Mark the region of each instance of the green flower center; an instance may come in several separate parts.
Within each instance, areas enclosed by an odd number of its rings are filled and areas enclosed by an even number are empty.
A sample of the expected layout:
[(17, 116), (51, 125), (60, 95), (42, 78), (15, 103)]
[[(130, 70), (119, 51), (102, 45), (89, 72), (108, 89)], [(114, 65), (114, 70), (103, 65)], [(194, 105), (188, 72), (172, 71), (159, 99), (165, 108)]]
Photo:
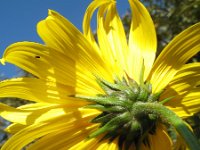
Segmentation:
[(94, 123), (100, 123), (100, 127), (95, 131), (89, 135), (89, 138), (93, 138), (98, 136), (102, 134), (104, 135), (102, 140), (106, 139), (110, 139), (111, 141), (117, 137), (119, 137), (119, 147), (125, 146), (127, 150), (133, 143), (137, 147), (138, 144), (139, 146), (142, 142), (148, 145), (148, 139), (147, 134), (155, 134), (156, 125), (160, 118), (154, 114), (150, 114), (145, 112), (145, 110), (140, 110), (138, 114), (138, 111), (136, 105), (140, 103), (158, 103), (158, 100), (161, 93), (152, 94), (151, 84), (145, 83), (139, 86), (134, 80), (130, 79), (124, 79), (120, 80), (118, 79), (113, 83), (108, 82), (102, 79), (98, 78), (97, 81), (106, 94), (102, 95), (98, 95), (95, 97), (80, 97), (92, 102), (92, 104), (85, 106), (88, 108), (97, 109), (103, 112), (91, 121)]

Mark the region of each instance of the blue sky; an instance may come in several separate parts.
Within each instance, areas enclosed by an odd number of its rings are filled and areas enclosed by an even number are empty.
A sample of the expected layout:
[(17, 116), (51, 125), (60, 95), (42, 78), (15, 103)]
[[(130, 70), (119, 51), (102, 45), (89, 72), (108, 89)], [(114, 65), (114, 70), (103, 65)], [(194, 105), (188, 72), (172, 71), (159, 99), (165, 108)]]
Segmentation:
[[(67, 18), (69, 20), (78, 28), (82, 31), (82, 21), (84, 13), (88, 5), (92, 0), (0, 0), (0, 12), (1, 16), (0, 27), (0, 58), (3, 52), (7, 46), (15, 42), (20, 41), (33, 41), (41, 43), (42, 42), (38, 36), (36, 30), (36, 24), (47, 16), (48, 9), (52, 9), (57, 11)], [(19, 70), (12, 65), (6, 64), (6, 66), (0, 65), (0, 76), (4, 75), (6, 77), (10, 77), (15, 76)], [(117, 6), (120, 16), (124, 15), (129, 7), (128, 1), (124, 0), (117, 0)]]

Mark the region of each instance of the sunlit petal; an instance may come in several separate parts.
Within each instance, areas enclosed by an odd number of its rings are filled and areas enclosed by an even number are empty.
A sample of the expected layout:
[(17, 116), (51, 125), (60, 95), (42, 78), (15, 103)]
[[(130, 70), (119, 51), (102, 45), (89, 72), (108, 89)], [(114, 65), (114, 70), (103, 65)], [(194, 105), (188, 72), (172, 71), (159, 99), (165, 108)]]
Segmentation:
[(97, 44), (92, 31), (91, 26), (91, 22), (94, 11), (99, 7), (100, 7), (112, 4), (115, 1), (107, 0), (96, 1), (98, 0), (91, 2), (91, 3), (88, 7), (85, 13), (83, 21), (83, 32), (85, 36), (92, 44), (98, 48), (99, 47), (95, 44)]
[(176, 112), (177, 115), (184, 118), (190, 116), (191, 116), (200, 111), (200, 96), (199, 98), (200, 92), (200, 88), (198, 87), (199, 88), (195, 88), (187, 92), (187, 93), (176, 97), (164, 104), (170, 109), (175, 112)]
[(133, 73), (133, 78), (137, 81), (139, 81), (139, 77), (140, 75), (139, 73), (142, 67), (144, 61), (145, 70), (144, 73), (144, 80), (145, 80), (149, 73), (151, 69), (154, 62), (156, 51), (157, 46), (157, 42), (155, 30), (153, 22), (148, 12), (144, 6), (137, 0), (129, 0), (130, 5), (132, 10), (132, 19), (130, 32), (129, 39), (130, 56), (128, 60), (129, 62), (129, 66)]
[(151, 73), (150, 80), (153, 86), (153, 92), (157, 92), (165, 88), (168, 83), (172, 80), (174, 76), (181, 67), (193, 56), (198, 52), (200, 51), (199, 46), (200, 48), (200, 23), (198, 23), (194, 25), (185, 30), (173, 39), (165, 48), (161, 53), (155, 63), (152, 69)]
[(186, 93), (200, 84), (200, 63), (191, 63), (183, 66), (176, 74), (172, 80), (168, 85), (166, 88), (166, 89), (161, 96), (160, 100), (167, 98), (167, 97), (171, 97), (185, 94)]
[(68, 103), (67, 99), (71, 99), (69, 97), (70, 95), (74, 95), (74, 89), (65, 85), (60, 84), (55, 82), (40, 80), (42, 79), (32, 78), (15, 78), (17, 79), (6, 80), (1, 82), (0, 86), (0, 90), (5, 92), (0, 92), (0, 96), (1, 98), (8, 97), (14, 97), (28, 100), (36, 102), (55, 103)]
[(104, 61), (103, 61), (98, 52), (95, 48), (83, 35), (80, 31), (76, 28), (67, 20), (62, 16), (56, 12), (54, 11), (49, 11), (49, 16), (44, 20), (39, 23), (37, 28), (38, 32), (41, 37), (45, 42), (47, 45), (59, 51), (68, 57), (75, 61), (82, 70), (86, 71), (90, 68), (90, 77), (91, 75), (91, 71), (93, 74), (97, 74), (100, 76), (106, 76), (108, 80), (109, 79), (111, 78), (110, 73), (108, 67)]
[[(85, 110), (87, 111), (74, 111), (72, 117), (60, 116), (62, 117), (55, 118), (50, 121), (38, 123), (33, 124), (24, 128), (9, 139), (9, 140), (2, 148), (2, 150), (11, 149), (21, 150), (24, 146), (28, 144), (35, 139), (42, 137), (44, 135), (54, 133), (59, 133), (60, 131), (64, 131), (62, 133), (68, 132), (69, 133), (74, 133), (74, 136), (69, 136), (69, 134), (65, 134), (70, 138), (75, 139), (75, 137), (85, 137), (89, 131), (90, 133), (92, 128), (93, 130), (96, 125), (92, 126), (88, 124), (88, 120), (92, 117), (98, 113), (94, 111)], [(83, 129), (88, 126), (90, 127), (86, 128), (85, 129), (86, 134), (80, 130)], [(50, 146), (54, 144), (50, 144), (48, 140), (48, 144), (45, 146), (49, 145)], [(76, 133), (80, 133), (77, 136)], [(77, 128), (80, 127), (82, 128)], [(70, 144), (70, 139), (69, 142)], [(53, 142), (56, 143), (58, 142)]]
[(111, 66), (116, 73), (118, 75), (122, 76), (124, 71), (125, 71), (129, 74), (127, 67), (127, 63), (128, 49), (126, 38), (122, 23), (116, 9), (115, 2), (111, 5), (105, 6), (100, 8), (98, 12), (98, 22), (97, 33), (99, 45), (101, 50), (102, 56), (105, 60), (105, 61), (110, 62)]

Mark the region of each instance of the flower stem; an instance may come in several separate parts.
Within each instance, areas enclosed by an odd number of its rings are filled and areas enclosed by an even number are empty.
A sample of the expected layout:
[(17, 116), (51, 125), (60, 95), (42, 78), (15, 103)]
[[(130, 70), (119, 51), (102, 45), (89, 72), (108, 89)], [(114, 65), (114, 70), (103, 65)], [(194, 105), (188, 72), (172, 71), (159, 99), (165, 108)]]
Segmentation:
[(181, 135), (187, 144), (190, 149), (191, 150), (196, 150), (200, 149), (200, 145), (198, 141), (192, 132), (183, 120), (172, 111), (167, 108), (161, 104), (157, 103), (146, 103), (138, 102), (134, 104), (134, 108), (133, 113), (137, 115), (144, 114), (144, 113), (149, 114), (154, 114), (159, 117), (162, 121), (167, 122), (176, 128), (177, 132)]

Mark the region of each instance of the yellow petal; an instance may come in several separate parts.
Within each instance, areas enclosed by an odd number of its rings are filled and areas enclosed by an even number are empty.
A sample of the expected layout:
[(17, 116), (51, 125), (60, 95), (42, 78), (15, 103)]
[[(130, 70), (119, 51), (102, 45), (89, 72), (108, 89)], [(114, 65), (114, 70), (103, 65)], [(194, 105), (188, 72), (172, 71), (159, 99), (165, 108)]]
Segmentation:
[(96, 149), (99, 150), (108, 150), (108, 149), (110, 145), (108, 142), (109, 141), (105, 141), (101, 143), (101, 145), (100, 143)]
[(106, 64), (102, 59), (99, 54), (98, 50), (88, 41), (80, 31), (76, 28), (67, 20), (62, 16), (56, 12), (50, 10), (49, 12), (49, 16), (44, 20), (38, 23), (37, 30), (40, 36), (44, 41), (47, 45), (62, 53), (64, 55), (70, 58), (75, 61), (77, 66), (76, 67), (84, 72), (85, 72), (91, 76), (92, 73), (103, 77), (109, 79), (111, 78), (111, 72)]
[(87, 65), (82, 62), (85, 58), (83, 56), (78, 59), (74, 61), (70, 58), (69, 57), (64, 55), (60, 52), (46, 46), (44, 46), (40, 44), (29, 42), (21, 42), (10, 45), (6, 50), (3, 57), (4, 60), (10, 63), (12, 63), (27, 71), (41, 79), (47, 79), (67, 85), (74, 87), (76, 87), (75, 92), (81, 94), (88, 93), (95, 94), (99, 92), (100, 90), (95, 80), (96, 80), (93, 74), (99, 75), (97, 72), (97, 67), (92, 73), (92, 67)]
[[(22, 124), (16, 123), (12, 123), (12, 124), (8, 126), (5, 130), (5, 131), (9, 133), (14, 134), (18, 132), (28, 126)], [(17, 116), (16, 115), (16, 117), (17, 117)]]
[(67, 57), (53, 49), (36, 43), (30, 42), (20, 42), (10, 45), (5, 51), (3, 57), (3, 59), (7, 62), (14, 64), (32, 74), (40, 78), (46, 79), (46, 78), (66, 84), (73, 86), (74, 86), (75, 82), (75, 75), (74, 77), (75, 71), (75, 63), (71, 58)]
[(98, 144), (96, 149), (99, 150), (119, 150), (118, 141), (120, 139), (117, 138), (111, 142), (109, 140), (105, 140), (101, 142), (98, 143), (100, 144)]
[[(81, 147), (81, 143), (83, 143), (88, 146), (89, 149), (91, 147), (98, 142), (97, 139), (95, 139), (87, 140), (87, 137), (91, 131), (92, 130), (97, 127), (95, 125), (83, 124), (74, 124), (74, 126), (73, 127), (69, 127), (65, 129), (55, 132), (53, 132), (43, 137), (30, 146), (28, 149), (32, 150), (41, 149), (46, 149), (50, 150), (59, 149), (75, 149), (75, 146), (77, 150), (77, 146), (75, 145), (80, 145)], [(59, 140), (55, 142), (55, 139), (59, 139)], [(80, 148), (79, 146), (78, 148)]]
[(53, 131), (58, 130), (58, 128), (62, 129), (64, 123), (61, 123), (57, 122), (56, 124), (54, 123), (49, 124), (45, 123), (38, 125), (39, 124), (35, 125), (29, 126), (21, 130), (14, 135), (3, 145), (2, 150), (4, 150), (11, 149), (20, 150), (29, 143), (40, 137)]
[(74, 89), (65, 85), (60, 84), (55, 82), (47, 81), (35, 78), (17, 78), (15, 79), (6, 80), (1, 82), (0, 83), (0, 90), (4, 92), (0, 92), (0, 97), (4, 98), (5, 97), (12, 97), (19, 98), (36, 102), (52, 103), (63, 104), (69, 103), (69, 100), (73, 98), (68, 97), (71, 95), (74, 95)]
[(99, 138), (85, 139), (85, 137), (83, 137), (82, 141), (81, 141), (70, 148), (70, 150), (85, 149), (94, 149), (94, 147), (98, 144), (100, 139)]
[(31, 112), (29, 111), (18, 110), (15, 108), (8, 106), (4, 104), (0, 103), (0, 116), (4, 118), (9, 121), (14, 122), (16, 122), (22, 124), (26, 124), (26, 122), (27, 116), (31, 114)]
[(166, 88), (166, 89), (162, 95), (161, 96), (160, 100), (174, 96), (182, 95), (195, 87), (200, 84), (200, 63), (191, 63), (189, 64), (183, 65), (183, 67), (179, 70), (178, 71), (172, 80)]
[(156, 133), (152, 135), (150, 133), (148, 137), (149, 141), (150, 148), (148, 148), (148, 145), (145, 145), (143, 144), (141, 149), (144, 150), (161, 150), (159, 149), (166, 150), (172, 150), (173, 148), (172, 146), (173, 144), (170, 138), (165, 130), (160, 126), (158, 126), (156, 130)]
[(155, 56), (157, 45), (156, 35), (154, 25), (152, 20), (148, 12), (145, 7), (141, 4), (139, 0), (129, 0), (132, 12), (132, 19), (130, 32), (129, 39), (130, 56), (129, 59), (129, 66), (133, 73), (133, 77), (138, 83), (139, 81), (140, 75), (139, 73), (142, 67), (144, 60), (144, 68), (145, 66), (144, 75), (144, 80), (145, 80), (149, 73), (152, 67), (155, 57)]
[(103, 0), (99, 1), (95, 1), (91, 2), (86, 11), (84, 16), (83, 23), (83, 32), (85, 36), (92, 44), (93, 45), (97, 47), (98, 50), (98, 47), (94, 37), (94, 34), (93, 33), (90, 24), (91, 26), (91, 21), (94, 11), (99, 7), (101, 7), (105, 5), (108, 5), (114, 2), (115, 1), (107, 0)]
[[(119, 148), (118, 149), (119, 145), (118, 147), (118, 140), (120, 139), (117, 138), (110, 143), (109, 144), (108, 150), (118, 150)], [(109, 142), (108, 140), (107, 142)]]
[[(86, 106), (78, 102), (76, 103), (72, 102), (71, 103), (63, 105), (56, 104), (42, 103), (37, 103), (24, 105), (20, 107), (16, 108), (11, 107), (4, 104), (0, 104), (0, 115), (7, 120), (11, 121), (12, 122), (21, 124), (25, 125), (29, 125), (35, 123), (46, 122), (52, 119), (64, 116), (67, 118), (73, 118), (73, 112), (79, 111), (78, 110), (79, 107)], [(94, 111), (95, 114), (98, 111)], [(71, 119), (67, 120), (70, 121), (70, 120)], [(84, 112), (83, 110), (82, 113)]]
[(103, 136), (102, 136), (95, 138), (87, 140), (87, 139), (82, 141), (69, 149), (71, 150), (84, 149), (88, 149), (103, 150), (118, 150), (118, 138), (117, 138), (111, 142), (110, 140), (105, 140), (101, 141), (101, 140)]
[[(54, 144), (52, 143), (59, 144), (59, 145), (56, 146), (67, 146), (71, 144), (72, 147), (73, 143), (72, 141), (77, 142), (78, 138), (82, 138), (83, 141), (89, 134), (97, 125), (92, 125), (88, 122), (98, 114), (97, 111), (91, 110), (85, 110), (81, 109), (78, 111), (72, 111), (71, 116), (71, 117), (67, 116), (63, 116), (51, 119), (48, 121), (37, 123), (35, 123), (24, 128), (15, 134), (6, 142), (2, 148), (2, 150), (11, 149), (21, 150), (22, 148), (31, 142), (32, 142), (38, 139), (38, 142), (42, 143), (44, 141), (40, 138), (43, 137), (47, 137), (46, 144), (42, 146), (44, 146), (48, 147), (49, 146), (54, 146)], [(60, 139), (61, 143), (64, 139), (66, 141), (60, 145), (58, 141), (56, 142), (52, 142), (48, 137), (48, 136), (57, 134), (58, 133), (66, 133), (65, 136), (67, 138), (62, 138)], [(58, 139), (54, 135), (52, 140)]]
[(99, 11), (98, 12), (98, 23), (97, 32), (98, 40), (102, 56), (105, 60), (107, 63), (108, 61), (111, 66), (110, 67), (116, 75), (121, 76), (124, 72), (125, 71), (129, 74), (127, 67), (127, 63), (128, 49), (126, 38), (124, 30), (123, 25), (117, 12), (115, 3), (110, 4), (112, 5), (107, 5), (103, 7), (100, 7)]
[(152, 69), (152, 71), (150, 77), (150, 82), (152, 83), (153, 87), (153, 91), (154, 93), (159, 91), (165, 88), (168, 83), (172, 80), (174, 76), (181, 67), (194, 55), (198, 52), (199, 52), (200, 42), (200, 23), (197, 23), (184, 31), (174, 38), (165, 48), (161, 53), (155, 63)]
[(199, 93), (200, 89), (199, 87), (198, 87), (196, 88), (195, 88), (189, 91), (186, 94), (178, 96), (174, 98), (166, 103), (165, 104), (168, 108), (175, 112), (178, 116), (182, 117), (186, 117), (191, 116), (196, 113), (200, 111), (200, 96), (199, 98), (200, 92)]

